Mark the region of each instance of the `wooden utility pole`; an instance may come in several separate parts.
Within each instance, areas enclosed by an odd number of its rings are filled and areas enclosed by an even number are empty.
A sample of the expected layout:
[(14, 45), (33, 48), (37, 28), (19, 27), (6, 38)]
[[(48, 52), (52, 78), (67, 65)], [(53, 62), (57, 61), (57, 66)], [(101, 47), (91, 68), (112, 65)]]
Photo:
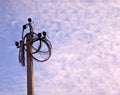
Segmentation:
[(27, 45), (27, 95), (34, 95), (34, 80), (33, 67), (33, 61), (31, 53), (32, 55), (32, 45), (31, 40), (32, 42), (32, 37), (31, 33), (28, 33), (27, 36), (27, 41), (26, 39), (27, 43), (26, 41)]
[[(45, 30), (43, 33), (37, 33), (39, 34), (34, 33), (32, 25), (32, 19), (30, 18), (28, 18), (28, 23), (24, 25), (23, 24), (22, 38), (23, 39), (18, 42), (16, 40), (15, 44), (17, 47), (18, 49), (19, 47), (19, 61), (22, 65), (23, 66), (27, 65), (27, 95), (34, 95), (34, 81), (33, 66), (33, 57), (36, 61), (40, 62), (43, 62), (48, 60), (50, 58), (51, 54), (51, 45), (50, 40), (49, 42), (46, 38), (46, 34)], [(46, 58), (41, 59), (41, 60), (35, 57), (34, 56), (35, 53), (42, 53), (44, 52), (47, 52), (45, 53), (49, 56)], [(43, 49), (43, 52), (42, 51), (41, 49), (40, 51), (41, 47), (41, 43), (42, 43), (47, 46), (47, 49), (49, 50), (44, 51)], [(39, 47), (37, 48), (34, 47), (32, 43), (37, 42), (35, 41), (40, 41)], [(28, 32), (30, 33), (26, 33), (24, 36), (24, 31), (28, 26), (30, 31)], [(26, 51), (27, 64), (25, 64), (25, 55), (24, 57), (25, 52), (23, 51)], [(34, 50), (35, 52), (32, 51), (32, 48), (36, 50)]]

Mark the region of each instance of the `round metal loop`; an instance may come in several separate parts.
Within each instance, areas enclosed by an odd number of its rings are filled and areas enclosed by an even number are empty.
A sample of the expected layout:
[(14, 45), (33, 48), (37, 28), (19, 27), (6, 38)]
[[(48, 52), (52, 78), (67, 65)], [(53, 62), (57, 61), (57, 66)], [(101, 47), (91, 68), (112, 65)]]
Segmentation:
[[(32, 53), (31, 54), (33, 58), (37, 61), (42, 62), (46, 61), (50, 58), (51, 54), (52, 45), (51, 44), (49, 40), (44, 37), (42, 37), (40, 38), (37, 33), (32, 32), (29, 34), (31, 34), (33, 39), (32, 40), (31, 42), (32, 46)], [(25, 46), (24, 44), (24, 50), (27, 51), (27, 49), (25, 45), (26, 45), (27, 44), (26, 41), (27, 43), (26, 38), (28, 34), (28, 32), (22, 39), (24, 42)]]
[(40, 40), (40, 46), (36, 51), (38, 52), (34, 53), (31, 54), (33, 58), (37, 61), (42, 62), (46, 61), (50, 58), (51, 54), (51, 48), (50, 44), (46, 41), (44, 40)]

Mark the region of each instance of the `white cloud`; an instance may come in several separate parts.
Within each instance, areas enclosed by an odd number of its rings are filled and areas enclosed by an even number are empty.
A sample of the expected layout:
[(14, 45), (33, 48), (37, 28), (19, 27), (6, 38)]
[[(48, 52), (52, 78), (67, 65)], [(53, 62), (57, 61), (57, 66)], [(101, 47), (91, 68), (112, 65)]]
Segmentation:
[[(17, 24), (25, 24), (28, 17), (32, 17), (34, 21), (34, 24), (37, 29), (35, 31), (40, 30), (38, 31), (46, 30), (52, 43), (53, 47), (52, 55), (49, 61), (44, 64), (46, 65), (39, 65), (35, 66), (35, 94), (40, 95), (44, 94), (45, 95), (85, 95), (119, 95), (120, 91), (119, 69), (120, 65), (119, 64), (120, 60), (119, 55), (120, 57), (120, 53), (119, 46), (120, 48), (119, 39), (119, 22), (120, 16), (119, 9), (119, 4), (114, 1), (107, 0), (105, 1), (109, 1), (107, 4), (101, 0), (100, 2), (93, 0), (85, 0), (83, 3), (83, 0), (77, 1), (78, 0), (69, 2), (61, 1), (55, 2), (56, 1), (48, 0), (46, 4), (44, 1), (37, 1), (39, 0), (33, 1), (32, 0), (26, 1), (14, 1), (9, 2), (8, 7), (12, 10), (5, 13), (5, 17), (7, 17), (6, 22), (7, 23), (12, 20), (11, 25), (12, 23), (13, 27)], [(8, 88), (8, 92), (1, 92), (2, 94), (9, 95), (5, 93), (12, 93)], [(17, 95), (21, 95), (19, 91)], [(118, 2), (120, 1), (115, 1)]]

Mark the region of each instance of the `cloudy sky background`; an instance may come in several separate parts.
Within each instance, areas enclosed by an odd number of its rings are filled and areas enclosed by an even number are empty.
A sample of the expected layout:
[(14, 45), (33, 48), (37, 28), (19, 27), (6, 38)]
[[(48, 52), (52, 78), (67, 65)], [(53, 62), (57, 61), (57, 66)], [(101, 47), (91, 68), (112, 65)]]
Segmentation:
[(21, 35), (22, 25), (27, 23), (27, 18), (31, 17), (34, 22), (33, 27), (34, 25), (35, 32), (40, 32), (44, 30), (47, 31), (50, 40), (53, 46), (51, 58), (47, 62), (43, 63), (39, 63), (35, 61), (34, 62), (35, 95), (120, 95), (120, 1), (118, 0), (0, 0), (0, 61), (0, 95), (27, 95), (26, 80), (26, 69), (21, 66), (18, 61), (18, 49), (14, 46), (14, 41), (20, 40)]

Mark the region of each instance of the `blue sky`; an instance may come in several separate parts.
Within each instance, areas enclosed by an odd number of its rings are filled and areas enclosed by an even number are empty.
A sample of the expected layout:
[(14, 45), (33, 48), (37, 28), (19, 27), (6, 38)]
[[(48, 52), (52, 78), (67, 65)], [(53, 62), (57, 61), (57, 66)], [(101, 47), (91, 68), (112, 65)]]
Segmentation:
[(34, 22), (33, 26), (36, 33), (43, 31), (47, 31), (49, 38), (53, 46), (51, 58), (47, 62), (41, 63), (34, 61), (35, 95), (120, 95), (120, 34), (120, 0), (5, 0), (1, 0), (0, 3), (0, 49), (0, 95), (27, 95), (26, 80), (26, 69), (21, 66), (18, 61), (18, 50), (13, 43), (17, 40), (20, 40), (22, 27), (23, 24), (26, 24), (27, 18), (31, 17)]

